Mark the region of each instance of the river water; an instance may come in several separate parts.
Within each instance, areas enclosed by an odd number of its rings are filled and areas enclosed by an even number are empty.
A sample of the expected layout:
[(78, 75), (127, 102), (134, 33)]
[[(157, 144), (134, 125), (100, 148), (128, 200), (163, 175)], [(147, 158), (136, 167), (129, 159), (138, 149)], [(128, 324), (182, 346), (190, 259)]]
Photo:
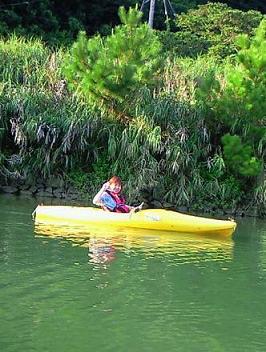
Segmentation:
[(146, 233), (138, 234), (123, 232), (112, 234), (108, 229), (103, 234), (81, 233), (62, 228), (36, 228), (30, 216), (38, 201), (32, 199), (25, 199), (1, 195), (0, 202), (0, 352), (26, 351), (50, 352), (121, 351), (174, 351), (195, 352), (266, 351), (266, 221), (249, 218), (238, 220), (238, 227), (232, 241), (213, 240), (189, 235), (172, 236), (156, 233), (150, 234)]

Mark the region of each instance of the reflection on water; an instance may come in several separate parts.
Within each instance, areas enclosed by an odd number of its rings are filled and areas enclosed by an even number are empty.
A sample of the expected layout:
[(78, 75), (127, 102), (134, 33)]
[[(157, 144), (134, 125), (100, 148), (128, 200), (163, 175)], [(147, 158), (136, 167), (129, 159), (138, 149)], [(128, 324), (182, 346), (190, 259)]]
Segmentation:
[(73, 245), (77, 245), (88, 248), (88, 254), (90, 262), (106, 264), (115, 260), (117, 252), (121, 251), (129, 254), (138, 251), (143, 253), (147, 256), (155, 256), (165, 254), (174, 255), (176, 261), (181, 264), (188, 263), (193, 263), (208, 261), (223, 261), (232, 259), (233, 245), (233, 240), (221, 238), (214, 239), (203, 236), (187, 234), (166, 232), (159, 232), (151, 230), (139, 229), (110, 229), (105, 231), (91, 228), (87, 231), (82, 227), (55, 226), (40, 224), (35, 224), (35, 236), (48, 236), (51, 238), (62, 238), (71, 241)]
[(102, 264), (107, 263), (113, 261), (116, 257), (116, 250), (113, 244), (112, 243), (108, 243), (103, 237), (103, 239), (99, 239), (95, 238), (92, 237), (87, 243), (86, 241), (86, 246), (88, 246), (89, 251), (88, 255), (90, 258), (90, 262), (93, 263), (98, 264)]

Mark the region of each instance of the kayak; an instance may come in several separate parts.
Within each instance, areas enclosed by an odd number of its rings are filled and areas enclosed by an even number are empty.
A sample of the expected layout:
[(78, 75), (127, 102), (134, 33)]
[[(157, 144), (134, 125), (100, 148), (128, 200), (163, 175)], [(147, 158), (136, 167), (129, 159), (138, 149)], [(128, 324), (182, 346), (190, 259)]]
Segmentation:
[(213, 236), (221, 236), (230, 237), (233, 233), (236, 227), (236, 221), (220, 220), (195, 216), (185, 214), (173, 211), (160, 209), (150, 209), (142, 210), (136, 213), (120, 213), (108, 212), (100, 209), (89, 207), (55, 206), (44, 206), (40, 205), (34, 210), (35, 222), (38, 224), (65, 225), (69, 226), (73, 225), (84, 226), (88, 228), (91, 226), (99, 228), (127, 228), (144, 229), (161, 231), (208, 235)]

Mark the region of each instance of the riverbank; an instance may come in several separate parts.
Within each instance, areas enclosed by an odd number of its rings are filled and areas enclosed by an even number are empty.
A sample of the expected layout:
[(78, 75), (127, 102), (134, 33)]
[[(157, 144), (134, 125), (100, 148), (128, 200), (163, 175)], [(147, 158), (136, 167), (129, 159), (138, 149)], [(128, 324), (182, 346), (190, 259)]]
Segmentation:
[[(83, 205), (92, 206), (92, 195), (83, 192), (83, 193), (76, 189), (71, 185), (66, 183), (60, 178), (56, 178), (45, 183), (42, 181), (38, 181), (34, 184), (26, 183), (28, 182), (9, 185), (0, 185), (0, 193), (14, 195), (21, 197), (30, 197), (40, 199), (40, 201), (49, 204), (56, 204), (57, 200), (63, 201), (67, 204), (68, 202), (74, 205)], [(138, 198), (136, 204), (139, 202), (144, 202), (146, 208), (157, 208), (171, 210), (200, 215), (210, 215), (223, 218), (234, 217), (252, 217), (265, 218), (265, 214), (261, 214), (257, 206), (249, 205), (245, 205), (228, 208), (221, 208), (212, 206), (206, 207), (197, 207), (182, 205), (178, 205), (160, 200), (153, 196), (152, 192), (147, 191), (141, 193)]]
[[(130, 204), (136, 204), (143, 200), (151, 207), (210, 213), (226, 216), (244, 215), (253, 216), (266, 214), (265, 117), (264, 88), (263, 62), (257, 62), (257, 57), (263, 57), (266, 24), (263, 20), (254, 37), (255, 23), (247, 33), (249, 49), (241, 48), (228, 58), (214, 56), (212, 51), (193, 57), (182, 55), (180, 45), (170, 44), (178, 52), (163, 51), (164, 65), (158, 64), (158, 72), (147, 81), (135, 82), (134, 77), (144, 77), (141, 70), (154, 62), (149, 53), (146, 65), (135, 63), (130, 53), (135, 49), (124, 52), (116, 33), (127, 33), (127, 25), (122, 25), (114, 30), (114, 34), (101, 39), (80, 37), (73, 47), (52, 49), (39, 40), (12, 36), (6, 40), (0, 39), (0, 55), (3, 59), (0, 65), (0, 184), (3, 192), (31, 196), (76, 200), (85, 198), (89, 202), (101, 184), (114, 175), (119, 175), (125, 184), (124, 191)], [(66, 58), (75, 58), (75, 46), (89, 44), (96, 50), (101, 41), (118, 43), (121, 50), (120, 56), (132, 58), (132, 62), (125, 61), (124, 69), (116, 73), (122, 80), (117, 87), (109, 83), (117, 81), (114, 75), (106, 80), (106, 65), (111, 62), (110, 72), (114, 73), (113, 67), (119, 58), (97, 54), (100, 61), (104, 56), (107, 62), (101, 61), (101, 73), (97, 73), (98, 61), (92, 60), (100, 86), (94, 98), (94, 86), (77, 95), (80, 90), (72, 90), (73, 79), (65, 72), (76, 72), (75, 62), (83, 61), (82, 57), (66, 66)], [(140, 74), (132, 75), (133, 83), (120, 73), (127, 72), (130, 67), (139, 68)], [(148, 35), (156, 45), (163, 45), (153, 33), (148, 31)], [(92, 74), (92, 69), (86, 69), (82, 74)], [(138, 32), (131, 37), (133, 43), (138, 37)], [(147, 53), (145, 44), (140, 50)], [(108, 94), (101, 89), (108, 86)], [(92, 82), (87, 76), (83, 82)], [(250, 58), (242, 63), (243, 56)], [(242, 77), (240, 84), (236, 77)], [(139, 26), (146, 33), (146, 28)], [(107, 52), (103, 46), (103, 53)]]

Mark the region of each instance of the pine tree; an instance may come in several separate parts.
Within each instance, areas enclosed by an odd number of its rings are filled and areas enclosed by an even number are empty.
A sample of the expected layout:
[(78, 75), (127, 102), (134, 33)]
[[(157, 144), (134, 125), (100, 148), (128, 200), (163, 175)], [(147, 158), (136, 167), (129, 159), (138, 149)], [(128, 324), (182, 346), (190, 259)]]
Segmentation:
[(98, 35), (90, 39), (87, 38), (84, 32), (80, 33), (77, 41), (73, 46), (71, 50), (64, 69), (65, 74), (71, 86), (84, 94), (89, 102), (105, 103), (109, 106), (123, 102), (127, 96), (135, 91), (142, 85), (151, 83), (159, 68), (159, 63), (160, 43), (152, 29), (146, 24), (141, 23), (142, 13), (135, 9), (130, 8), (128, 12), (122, 6), (119, 10), (119, 15), (122, 25), (116, 27), (111, 35), (104, 38)]

